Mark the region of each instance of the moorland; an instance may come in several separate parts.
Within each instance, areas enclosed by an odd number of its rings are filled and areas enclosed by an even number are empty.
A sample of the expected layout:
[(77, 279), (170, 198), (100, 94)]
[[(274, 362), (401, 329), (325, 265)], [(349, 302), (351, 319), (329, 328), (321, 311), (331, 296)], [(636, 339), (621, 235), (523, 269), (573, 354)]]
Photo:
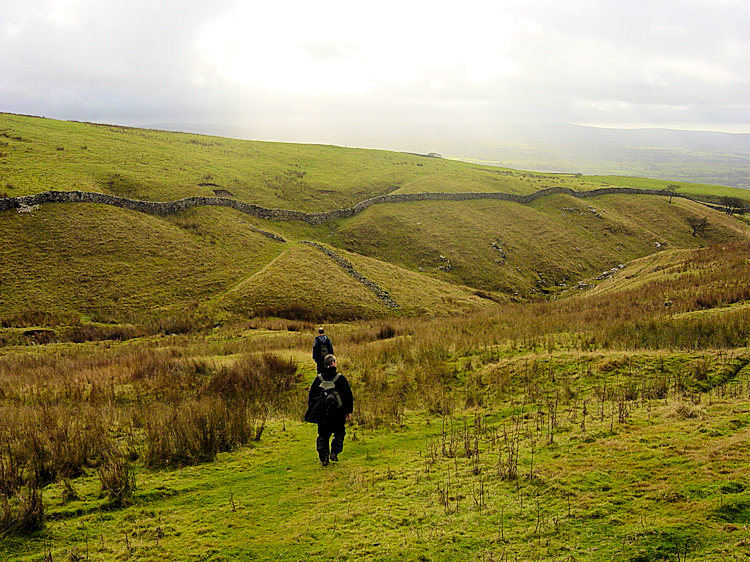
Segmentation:
[[(9, 559), (207, 559), (744, 560), (750, 553), (750, 450), (750, 228), (746, 219), (721, 207), (726, 198), (748, 201), (743, 189), (645, 179), (532, 173), (394, 152), (246, 141), (0, 114), (0, 195), (15, 205), (0, 212), (0, 450), (0, 554)], [(584, 199), (559, 190), (525, 202), (490, 198), (385, 202), (322, 223), (257, 216), (227, 206), (201, 205), (161, 215), (89, 202), (16, 205), (23, 197), (50, 191), (80, 191), (139, 201), (174, 201), (188, 197), (225, 198), (269, 209), (318, 213), (355, 206), (372, 197), (401, 194), (499, 193), (523, 196), (551, 188), (609, 192)], [(315, 427), (300, 421), (314, 370), (309, 354), (318, 323), (324, 323), (355, 394), (355, 414), (340, 463), (322, 468), (314, 454)]]

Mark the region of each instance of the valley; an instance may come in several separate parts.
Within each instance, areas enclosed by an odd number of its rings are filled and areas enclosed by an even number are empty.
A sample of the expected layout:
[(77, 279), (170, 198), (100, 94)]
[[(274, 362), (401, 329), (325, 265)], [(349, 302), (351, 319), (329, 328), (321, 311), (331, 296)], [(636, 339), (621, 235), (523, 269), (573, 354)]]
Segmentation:
[[(750, 313), (750, 226), (745, 215), (705, 205), (700, 199), (747, 198), (745, 190), (648, 179), (533, 173), (395, 152), (247, 141), (0, 114), (0, 497), (0, 558), (16, 560), (306, 560), (745, 560), (750, 553)], [(301, 421), (315, 368), (309, 353), (318, 325), (324, 325), (356, 397), (341, 461), (321, 468), (315, 449), (316, 427)]]

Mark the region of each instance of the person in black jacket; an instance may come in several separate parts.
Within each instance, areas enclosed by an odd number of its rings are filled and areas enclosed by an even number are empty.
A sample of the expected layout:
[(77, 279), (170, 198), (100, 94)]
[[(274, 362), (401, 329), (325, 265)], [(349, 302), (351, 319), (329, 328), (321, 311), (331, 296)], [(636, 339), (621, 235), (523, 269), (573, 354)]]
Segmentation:
[(334, 353), (332, 342), (324, 333), (324, 328), (320, 327), (318, 331), (319, 335), (315, 337), (313, 347), (312, 356), (317, 366), (317, 372), (320, 373), (324, 367), (324, 360), (327, 355), (333, 355)]
[[(308, 407), (311, 407), (316, 397), (323, 392), (320, 385), (324, 381), (333, 381), (341, 400), (341, 406), (327, 419), (323, 422), (318, 423), (318, 434), (316, 446), (322, 466), (327, 466), (329, 461), (338, 462), (338, 456), (342, 451), (346, 432), (345, 423), (351, 419), (353, 410), (353, 395), (347, 379), (337, 371), (336, 357), (330, 354), (325, 357), (323, 370), (316, 376), (311, 385), (308, 398)], [(329, 440), (333, 434), (333, 441)]]

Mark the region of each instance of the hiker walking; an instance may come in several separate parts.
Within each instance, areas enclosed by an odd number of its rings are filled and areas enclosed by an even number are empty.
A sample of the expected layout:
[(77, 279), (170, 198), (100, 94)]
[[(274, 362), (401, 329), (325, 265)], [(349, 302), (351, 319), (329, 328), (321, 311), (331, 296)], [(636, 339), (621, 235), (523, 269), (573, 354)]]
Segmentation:
[(314, 342), (312, 356), (317, 366), (317, 372), (320, 373), (324, 366), (324, 360), (327, 355), (333, 355), (334, 353), (332, 342), (324, 332), (324, 327), (318, 328), (319, 335), (315, 337)]
[(350, 386), (345, 376), (337, 372), (336, 356), (330, 354), (325, 357), (323, 370), (316, 376), (311, 385), (308, 398), (308, 410), (304, 417), (306, 421), (318, 424), (318, 435), (316, 443), (316, 447), (322, 466), (328, 466), (329, 461), (338, 462), (338, 456), (342, 451), (346, 432), (345, 423), (351, 419), (353, 410), (353, 398)]

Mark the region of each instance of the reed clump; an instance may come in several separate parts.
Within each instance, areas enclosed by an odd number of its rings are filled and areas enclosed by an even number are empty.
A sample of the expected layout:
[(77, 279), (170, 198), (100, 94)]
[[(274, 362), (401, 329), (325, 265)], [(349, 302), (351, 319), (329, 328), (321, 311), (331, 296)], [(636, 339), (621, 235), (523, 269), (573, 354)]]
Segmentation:
[(119, 454), (111, 454), (97, 469), (101, 485), (102, 492), (106, 493), (112, 507), (122, 507), (128, 505), (133, 494), (136, 488), (135, 472), (132, 466)]
[[(232, 364), (213, 371), (200, 362), (182, 363), (182, 367), (191, 374), (186, 375), (184, 370), (177, 369), (180, 379), (189, 379), (181, 386), (181, 393), (170, 400), (147, 404), (142, 407), (140, 416), (145, 435), (144, 461), (150, 466), (193, 464), (213, 460), (217, 454), (260, 439), (270, 414), (285, 415), (301, 399), (296, 393), (299, 381), (297, 362), (269, 353), (261, 355), (245, 355)], [(174, 382), (175, 365), (171, 364), (166, 370), (151, 369), (152, 377), (167, 376)]]
[(1, 499), (3, 504), (2, 511), (0, 515), (0, 539), (8, 535), (30, 535), (43, 529), (45, 520), (45, 510), (41, 491), (33, 486), (29, 485), (10, 496), (3, 495)]

